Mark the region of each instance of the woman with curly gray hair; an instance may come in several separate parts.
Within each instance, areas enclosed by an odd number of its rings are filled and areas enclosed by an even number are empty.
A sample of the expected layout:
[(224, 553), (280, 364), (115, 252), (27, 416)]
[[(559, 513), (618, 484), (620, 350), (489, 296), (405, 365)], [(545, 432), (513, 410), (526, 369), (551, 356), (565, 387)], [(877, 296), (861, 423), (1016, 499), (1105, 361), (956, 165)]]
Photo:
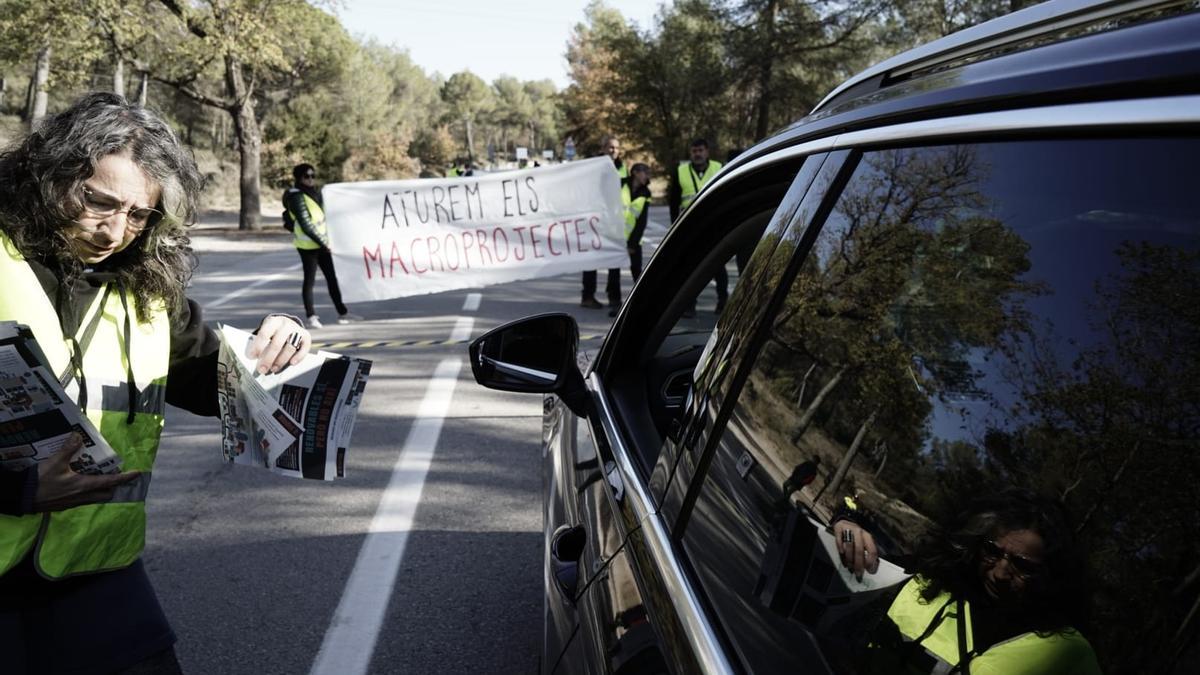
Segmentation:
[[(980, 675), (1095, 675), (1100, 672), (1095, 654), (1080, 630), (1086, 624), (1087, 596), (1083, 583), (1084, 565), (1061, 507), (1051, 500), (1021, 488), (1010, 488), (973, 499), (948, 522), (928, 531), (906, 566), (916, 574), (896, 588), (888, 609), (871, 632), (868, 645), (859, 654), (858, 673), (973, 673)], [(843, 565), (858, 575), (876, 572), (880, 555), (869, 518), (838, 514), (831, 525)]]
[[(50, 118), (0, 156), (0, 320), (28, 324), (63, 386), (121, 458), (123, 473), (103, 475), (76, 474), (68, 462), (85, 440), (76, 433), (49, 459), (22, 471), (0, 471), (0, 649), (5, 655), (5, 672), (70, 673), (178, 672), (171, 631), (140, 561), (145, 529), (145, 499), (163, 425), (166, 402), (203, 415), (217, 416), (217, 335), (202, 323), (200, 308), (183, 294), (195, 263), (186, 229), (193, 222), (202, 181), (190, 153), (160, 117), (113, 94), (92, 93)], [(260, 323), (253, 347), (260, 372), (275, 372), (305, 357), (311, 339), (295, 317), (271, 314)]]

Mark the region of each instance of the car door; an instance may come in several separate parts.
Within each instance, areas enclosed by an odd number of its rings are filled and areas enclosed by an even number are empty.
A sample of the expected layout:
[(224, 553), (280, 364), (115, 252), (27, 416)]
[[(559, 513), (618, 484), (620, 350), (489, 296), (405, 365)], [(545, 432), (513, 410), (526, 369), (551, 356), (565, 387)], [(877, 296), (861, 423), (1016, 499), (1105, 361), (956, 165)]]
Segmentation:
[[(604, 497), (587, 501), (588, 549), (581, 563), (597, 570), (578, 602), (580, 628), (570, 651), (590, 664), (585, 672), (653, 673), (723, 672), (728, 666), (720, 639), (707, 624), (703, 608), (690, 587), (685, 565), (670, 537), (670, 522), (659, 514), (659, 496), (665, 494), (678, 453), (666, 449), (679, 443), (688, 424), (682, 417), (697, 373), (709, 373), (730, 358), (713, 359), (719, 335), (735, 335), (762, 314), (752, 291), (764, 274), (824, 156), (806, 161), (802, 156), (781, 164), (766, 162), (714, 184), (672, 228), (623, 308), (586, 379), (595, 412), (586, 422), (600, 471), (587, 493)], [(716, 299), (709, 285), (717, 265), (726, 265), (737, 281), (724, 312), (715, 314)], [(738, 253), (752, 254), (741, 274), (734, 269)], [(692, 305), (699, 310), (694, 318), (684, 314)]]

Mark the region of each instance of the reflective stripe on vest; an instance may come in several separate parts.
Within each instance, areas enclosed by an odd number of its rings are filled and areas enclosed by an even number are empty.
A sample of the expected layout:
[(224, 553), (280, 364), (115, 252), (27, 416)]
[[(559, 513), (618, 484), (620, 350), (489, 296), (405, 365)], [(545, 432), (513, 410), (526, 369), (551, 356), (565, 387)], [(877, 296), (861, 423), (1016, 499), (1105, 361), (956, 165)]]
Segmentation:
[[(144, 546), (145, 515), (144, 502), (163, 424), (166, 377), (169, 361), (169, 321), (164, 308), (155, 309), (149, 323), (140, 323), (132, 316), (129, 349), (125, 350), (125, 312), (115, 289), (105, 300), (105, 287), (101, 287), (84, 316), (78, 338), (82, 341), (84, 328), (98, 315), (99, 319), (81, 360), (88, 393), (86, 415), (123, 460), (122, 471), (142, 471), (142, 477), (116, 491), (109, 503), (85, 505), (54, 513), (19, 516), (0, 515), (0, 574), (8, 570), (36, 546), (35, 565), (43, 576), (55, 578), (124, 567), (138, 558)], [(32, 271), (2, 232), (0, 236), (0, 321), (16, 321), (30, 326), (55, 375), (71, 369), (70, 344), (62, 335), (55, 309)], [(127, 384), (128, 366), (132, 367), (136, 390), (133, 423), (128, 422), (129, 392)], [(77, 398), (80, 380), (76, 377), (67, 387), (68, 394)], [(136, 355), (129, 364), (125, 354)]]
[[(308, 210), (314, 229), (323, 237), (327, 238), (327, 231), (325, 215), (321, 206), (309, 195), (301, 193), (305, 204)], [(294, 246), (299, 249), (315, 250), (321, 248), (321, 244), (308, 236), (300, 225), (301, 220), (289, 209), (292, 218), (296, 225), (293, 229)], [(291, 188), (288, 192), (299, 191), (295, 188)]]
[(679, 184), (681, 189), (681, 210), (686, 209), (692, 202), (699, 191), (721, 168), (722, 164), (710, 159), (704, 173), (697, 174), (689, 161), (680, 162), (677, 172)]
[[(1100, 671), (1094, 653), (1086, 639), (1076, 631), (1070, 629), (1043, 637), (1031, 631), (993, 645), (968, 660), (971, 675), (1003, 675), (1008, 674), (1043, 675), (1099, 675)], [(952, 601), (948, 592), (926, 602), (921, 596), (921, 583), (916, 577), (904, 584), (887, 613), (905, 641), (910, 643), (925, 635), (920, 644), (933, 666), (927, 670), (915, 668), (912, 662), (891, 661), (892, 672), (927, 672), (935, 675), (956, 671), (961, 660), (958, 638), (959, 603)], [(968, 653), (976, 651), (970, 619), (972, 612), (970, 603), (964, 601), (961, 605), (967, 618), (966, 640)]]
[(643, 196), (636, 199), (632, 199), (631, 190), (630, 185), (624, 184), (621, 189), (624, 208), (625, 222), (625, 236), (627, 241), (636, 226), (637, 220), (647, 203), (648, 199)]

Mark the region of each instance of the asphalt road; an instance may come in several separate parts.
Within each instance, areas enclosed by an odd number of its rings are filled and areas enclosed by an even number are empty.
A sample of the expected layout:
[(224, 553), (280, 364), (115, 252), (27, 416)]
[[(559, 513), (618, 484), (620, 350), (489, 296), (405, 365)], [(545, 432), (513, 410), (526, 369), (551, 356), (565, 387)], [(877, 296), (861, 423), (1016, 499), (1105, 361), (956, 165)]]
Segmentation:
[[(149, 528), (145, 562), (178, 638), (177, 651), (186, 673), (522, 673), (538, 671), (542, 611), (540, 433), (541, 396), (498, 393), (473, 384), (464, 345), (341, 350), (375, 361), (347, 460), (347, 478), (329, 483), (291, 479), (221, 461), (218, 421), (170, 409), (149, 499)], [(313, 334), (318, 341), (447, 340), (455, 330), (475, 336), (504, 322), (537, 312), (566, 311), (578, 317), (582, 335), (605, 333), (611, 321), (604, 310), (579, 309), (579, 274), (554, 278), (352, 306), (366, 321), (341, 327), (318, 276), (317, 307), (329, 325)], [(252, 329), (264, 313), (301, 313), (299, 260), (285, 231), (253, 236), (201, 228), (193, 239), (201, 259), (189, 295), (206, 307), (206, 320)], [(666, 208), (653, 207), (646, 257), (667, 221)], [(372, 561), (402, 551), (394, 580), (372, 569)], [(344, 637), (352, 649), (327, 648), (318, 667), (313, 668), (327, 634)], [(358, 561), (374, 521), (377, 534), (366, 561)], [(430, 397), (444, 399), (444, 418), (431, 413)], [(352, 574), (359, 594), (343, 601)], [(374, 602), (383, 613), (375, 623), (367, 606)], [(478, 309), (469, 309), (471, 293), (479, 294)], [(435, 371), (448, 375), (430, 385)]]

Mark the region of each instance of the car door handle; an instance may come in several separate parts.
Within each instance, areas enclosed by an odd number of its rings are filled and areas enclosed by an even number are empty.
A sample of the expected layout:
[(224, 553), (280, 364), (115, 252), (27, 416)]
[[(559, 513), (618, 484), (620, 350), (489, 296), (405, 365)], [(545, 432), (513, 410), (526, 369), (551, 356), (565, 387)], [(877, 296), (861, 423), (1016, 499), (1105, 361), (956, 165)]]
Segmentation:
[(550, 554), (555, 586), (573, 605), (576, 598), (579, 577), (578, 564), (586, 543), (586, 530), (581, 526), (561, 525), (551, 537)]

